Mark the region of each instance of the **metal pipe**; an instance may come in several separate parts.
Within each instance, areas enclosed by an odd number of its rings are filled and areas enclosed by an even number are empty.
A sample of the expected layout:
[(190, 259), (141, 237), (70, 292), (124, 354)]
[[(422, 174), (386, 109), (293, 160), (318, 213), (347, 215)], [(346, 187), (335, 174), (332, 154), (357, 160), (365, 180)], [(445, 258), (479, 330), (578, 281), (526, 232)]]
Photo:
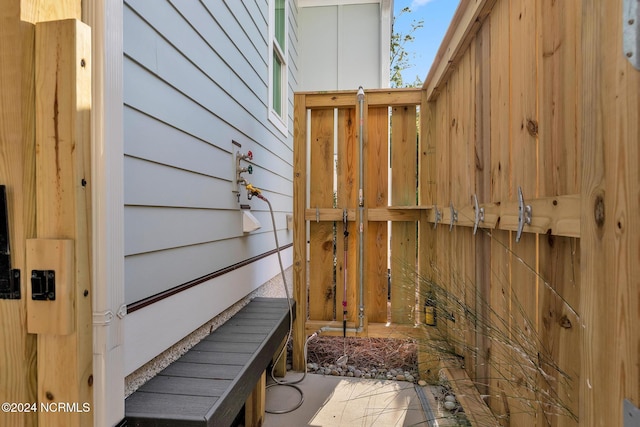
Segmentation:
[(364, 267), (363, 252), (364, 238), (363, 240), (364, 225), (363, 221), (364, 209), (363, 176), (363, 140), (364, 118), (364, 114), (363, 110), (364, 106), (364, 100), (365, 94), (362, 86), (360, 86), (357, 93), (357, 97), (359, 108), (359, 155), (358, 160), (359, 166), (358, 177), (359, 187), (359, 255), (358, 261), (359, 281), (359, 294), (360, 298), (359, 311), (359, 329), (362, 329), (364, 324), (364, 288), (363, 273)]

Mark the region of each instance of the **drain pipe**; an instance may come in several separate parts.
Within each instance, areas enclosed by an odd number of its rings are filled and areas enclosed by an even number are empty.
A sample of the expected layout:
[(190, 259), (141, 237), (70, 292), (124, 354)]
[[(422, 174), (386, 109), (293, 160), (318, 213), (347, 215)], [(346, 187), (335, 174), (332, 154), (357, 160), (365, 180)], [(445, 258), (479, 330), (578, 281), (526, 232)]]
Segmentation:
[(364, 239), (363, 241), (364, 227), (363, 221), (364, 207), (363, 180), (363, 142), (364, 114), (363, 110), (364, 106), (364, 98), (365, 94), (362, 86), (360, 86), (357, 93), (357, 97), (359, 108), (359, 172), (358, 170), (359, 176), (358, 180), (359, 186), (359, 197), (358, 201), (359, 219), (359, 256), (358, 260), (359, 288), (360, 301), (359, 308), (359, 329), (362, 330), (364, 323), (364, 295), (363, 272), (364, 269), (363, 254)]

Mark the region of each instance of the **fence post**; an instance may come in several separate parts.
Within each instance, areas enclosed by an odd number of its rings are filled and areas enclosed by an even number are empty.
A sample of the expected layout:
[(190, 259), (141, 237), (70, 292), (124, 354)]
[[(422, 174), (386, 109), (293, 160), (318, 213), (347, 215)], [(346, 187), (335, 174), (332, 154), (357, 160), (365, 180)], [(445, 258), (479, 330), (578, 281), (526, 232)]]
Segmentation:
[[(85, 411), (85, 404), (92, 405), (92, 357), (91, 252), (92, 245), (91, 232), (90, 114), (91, 104), (91, 35), (89, 27), (77, 20), (68, 20), (44, 22), (36, 25), (36, 225), (38, 242), (42, 239), (69, 239), (74, 241), (73, 260), (75, 267), (69, 281), (72, 312), (66, 314), (72, 317), (73, 331), (38, 335), (38, 400), (42, 403), (66, 403), (79, 405), (80, 411), (61, 413), (39, 411), (39, 422), (41, 426), (53, 425), (84, 426), (93, 424), (92, 410)], [(28, 313), (28, 317), (40, 315), (36, 309)], [(44, 304), (58, 304), (51, 301), (40, 301)]]

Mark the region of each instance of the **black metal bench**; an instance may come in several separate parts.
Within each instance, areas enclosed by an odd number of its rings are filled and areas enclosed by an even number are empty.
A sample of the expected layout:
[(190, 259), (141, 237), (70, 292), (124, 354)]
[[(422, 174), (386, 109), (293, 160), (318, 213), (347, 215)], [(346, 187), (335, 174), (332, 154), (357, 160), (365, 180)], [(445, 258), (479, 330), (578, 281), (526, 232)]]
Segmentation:
[(264, 374), (274, 355), (287, 335), (289, 326), (289, 313), (287, 300), (283, 298), (255, 298), (223, 325), (127, 398), (125, 402), (125, 417), (127, 426), (173, 426), (230, 426), (245, 403), (254, 402), (247, 410), (257, 414), (260, 420), (264, 414), (264, 398), (249, 399), (253, 392), (264, 395), (265, 378)]

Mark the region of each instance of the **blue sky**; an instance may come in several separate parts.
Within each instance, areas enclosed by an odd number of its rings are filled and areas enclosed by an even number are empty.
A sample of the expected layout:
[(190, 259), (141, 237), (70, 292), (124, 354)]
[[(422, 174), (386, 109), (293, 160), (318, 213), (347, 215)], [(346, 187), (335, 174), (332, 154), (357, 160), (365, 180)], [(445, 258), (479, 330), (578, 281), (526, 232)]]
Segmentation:
[(409, 31), (412, 21), (424, 20), (424, 27), (416, 31), (414, 42), (406, 45), (406, 50), (414, 55), (409, 62), (415, 65), (402, 73), (404, 83), (412, 83), (418, 75), (422, 81), (424, 81), (450, 22), (460, 0), (394, 0), (394, 15), (398, 16), (401, 10), (407, 6), (411, 8), (412, 13), (403, 15), (396, 19), (394, 31), (405, 34)]

